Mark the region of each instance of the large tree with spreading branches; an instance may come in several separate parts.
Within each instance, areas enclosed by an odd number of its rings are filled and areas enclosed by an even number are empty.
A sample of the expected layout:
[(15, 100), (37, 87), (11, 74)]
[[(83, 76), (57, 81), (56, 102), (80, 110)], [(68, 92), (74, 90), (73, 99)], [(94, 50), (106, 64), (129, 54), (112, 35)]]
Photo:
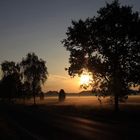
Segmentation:
[(132, 7), (128, 6), (121, 6), (118, 0), (115, 0), (111, 3), (106, 3), (106, 6), (99, 9), (97, 16), (92, 17), (85, 20), (72, 21), (72, 25), (68, 29), (66, 33), (67, 37), (62, 42), (64, 46), (70, 53), (69, 63), (70, 63), (68, 70), (69, 75), (73, 76), (82, 72), (83, 68), (85, 68), (92, 72), (94, 81), (92, 87), (101, 92), (98, 92), (104, 96), (108, 95), (114, 98), (114, 105), (116, 112), (119, 108), (119, 100), (127, 96), (130, 87), (140, 84), (140, 16), (138, 12), (132, 11)]

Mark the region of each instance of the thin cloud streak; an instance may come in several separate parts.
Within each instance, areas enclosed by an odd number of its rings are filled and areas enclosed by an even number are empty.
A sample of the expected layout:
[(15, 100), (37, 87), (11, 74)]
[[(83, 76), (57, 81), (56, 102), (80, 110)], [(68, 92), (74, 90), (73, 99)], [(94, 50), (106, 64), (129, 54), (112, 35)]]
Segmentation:
[(80, 92), (81, 88), (80, 90), (80, 86), (79, 77), (71, 78), (70, 76), (66, 76), (55, 74), (50, 74), (47, 81), (45, 83), (43, 87), (43, 91), (45, 91), (45, 92), (49, 90), (58, 91), (62, 88), (67, 92)]
[(68, 77), (60, 75), (54, 74), (50, 74), (48, 78), (48, 80), (67, 80), (68, 78)]

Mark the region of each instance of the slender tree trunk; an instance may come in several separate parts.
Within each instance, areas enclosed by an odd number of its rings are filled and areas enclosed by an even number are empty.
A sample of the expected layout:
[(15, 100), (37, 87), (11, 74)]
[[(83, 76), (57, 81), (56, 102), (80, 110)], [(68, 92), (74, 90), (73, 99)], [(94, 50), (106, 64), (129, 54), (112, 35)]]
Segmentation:
[(118, 112), (119, 110), (119, 99), (120, 87), (120, 83), (118, 71), (119, 71), (117, 67), (118, 66), (116, 63), (115, 67), (114, 78), (114, 83), (113, 87), (114, 93), (114, 106), (115, 112)]
[(33, 81), (33, 95), (34, 101), (34, 105), (36, 105), (36, 101), (35, 92), (35, 83)]
[(33, 95), (34, 101), (34, 105), (36, 105), (35, 94), (36, 93), (32, 93), (35, 95)]
[(114, 106), (115, 112), (118, 112), (119, 110), (119, 101), (118, 96), (119, 95), (115, 94), (114, 99)]

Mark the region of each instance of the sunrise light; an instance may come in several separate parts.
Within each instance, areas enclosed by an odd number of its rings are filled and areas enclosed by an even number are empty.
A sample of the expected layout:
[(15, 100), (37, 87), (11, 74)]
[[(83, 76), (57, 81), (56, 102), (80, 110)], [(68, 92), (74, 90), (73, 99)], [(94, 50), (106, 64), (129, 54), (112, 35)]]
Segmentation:
[(89, 86), (92, 82), (93, 81), (93, 77), (90, 71), (89, 73), (87, 70), (84, 70), (82, 74), (80, 76), (80, 85), (85, 85)]

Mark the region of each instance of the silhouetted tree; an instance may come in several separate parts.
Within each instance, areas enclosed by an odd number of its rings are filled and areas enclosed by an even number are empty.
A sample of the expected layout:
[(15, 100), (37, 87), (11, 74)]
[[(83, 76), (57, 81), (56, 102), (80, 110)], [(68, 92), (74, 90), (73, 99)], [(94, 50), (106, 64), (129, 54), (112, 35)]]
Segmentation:
[(21, 88), (21, 96), (24, 100), (24, 104), (25, 103), (25, 99), (28, 99), (32, 97), (31, 90), (31, 86), (29, 82), (27, 81), (25, 81), (21, 86), (20, 90)]
[(114, 0), (111, 4), (107, 3), (105, 4), (107, 5), (99, 10), (97, 16), (91, 18), (87, 18), (85, 21), (81, 20), (77, 21), (72, 21), (72, 26), (68, 28), (66, 35), (68, 36), (62, 42), (67, 50), (70, 51), (70, 56), (69, 60), (70, 66), (68, 70), (69, 75), (73, 76), (76, 74), (80, 74), (84, 67), (93, 73), (94, 82), (93, 89), (98, 89), (103, 96), (109, 95), (114, 98), (115, 110), (117, 111), (119, 108), (119, 103), (118, 105), (119, 100), (127, 96), (129, 88), (134, 85), (140, 84), (140, 16), (138, 12), (133, 12), (132, 7), (128, 6), (120, 6), (118, 0)]
[(39, 94), (40, 100), (44, 100), (44, 96), (45, 96), (43, 92), (40, 92)]
[(61, 89), (59, 92), (59, 101), (61, 102), (65, 100), (66, 94), (64, 90), (65, 89)]
[(5, 99), (9, 99), (10, 102), (12, 98), (16, 98), (20, 97), (20, 87), (22, 83), (21, 82), (21, 78), (20, 69), (19, 65), (12, 61), (11, 62), (9, 61), (5, 61), (1, 64), (1, 68), (3, 73), (3, 77), (1, 81), (1, 98)]
[(34, 104), (36, 104), (35, 98), (39, 91), (37, 90), (40, 89), (41, 91), (41, 84), (43, 84), (47, 78), (48, 74), (46, 64), (45, 66), (45, 61), (41, 59), (39, 59), (37, 55), (34, 53), (28, 53), (26, 58), (23, 58), (22, 63), (21, 61), (21, 65), (23, 70), (24, 77), (24, 81), (29, 83), (31, 88), (32, 94), (34, 98)]

